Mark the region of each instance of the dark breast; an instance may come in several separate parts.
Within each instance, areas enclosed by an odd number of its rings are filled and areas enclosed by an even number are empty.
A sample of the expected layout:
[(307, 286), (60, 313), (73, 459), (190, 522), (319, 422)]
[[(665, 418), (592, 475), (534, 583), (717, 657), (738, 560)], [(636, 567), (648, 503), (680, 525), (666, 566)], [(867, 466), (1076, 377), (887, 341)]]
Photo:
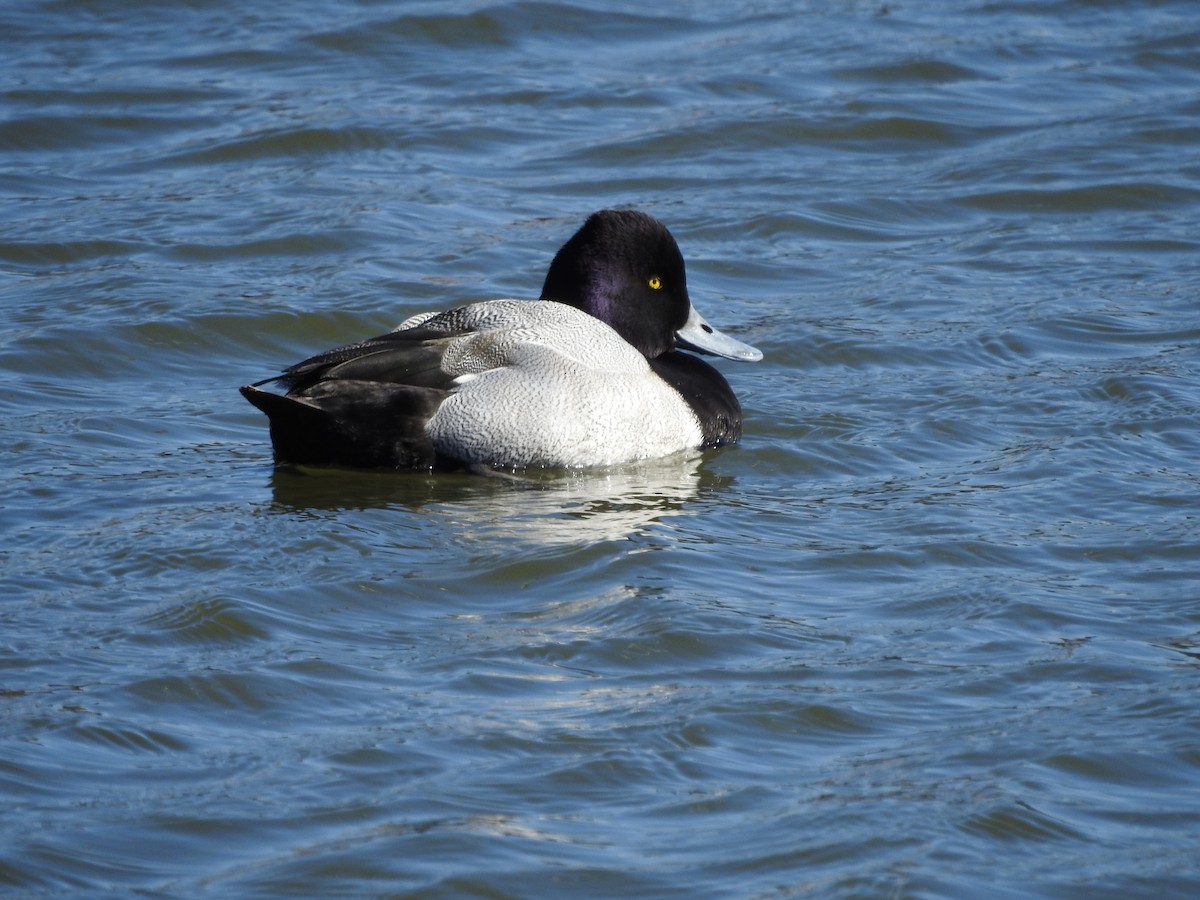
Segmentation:
[(741, 437), (742, 413), (739, 402), (724, 377), (714, 368), (693, 355), (679, 351), (671, 351), (649, 361), (651, 368), (665, 381), (678, 391), (699, 418), (703, 435), (703, 447), (713, 447), (735, 442)]

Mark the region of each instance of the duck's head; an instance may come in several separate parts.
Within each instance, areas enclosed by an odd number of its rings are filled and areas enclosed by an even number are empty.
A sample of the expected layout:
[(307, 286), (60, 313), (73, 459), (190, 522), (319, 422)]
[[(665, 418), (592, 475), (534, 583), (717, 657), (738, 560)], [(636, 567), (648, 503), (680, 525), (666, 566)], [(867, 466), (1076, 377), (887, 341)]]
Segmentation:
[(591, 215), (557, 253), (547, 274), (540, 298), (572, 305), (609, 324), (618, 334), (649, 359), (675, 349), (687, 349), (734, 359), (752, 361), (762, 359), (761, 351), (713, 329), (693, 308), (687, 290), (684, 260), (673, 236), (659, 220), (635, 210), (602, 210)]

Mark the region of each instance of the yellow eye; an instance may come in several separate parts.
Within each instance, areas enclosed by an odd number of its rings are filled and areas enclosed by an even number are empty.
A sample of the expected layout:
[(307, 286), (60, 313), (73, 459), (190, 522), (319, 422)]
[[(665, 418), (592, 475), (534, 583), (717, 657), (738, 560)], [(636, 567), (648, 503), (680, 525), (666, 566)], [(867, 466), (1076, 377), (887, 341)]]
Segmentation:
[(659, 290), (662, 285), (661, 279), (657, 276), (653, 276), (649, 278), (648, 283), (649, 287), (654, 290)]

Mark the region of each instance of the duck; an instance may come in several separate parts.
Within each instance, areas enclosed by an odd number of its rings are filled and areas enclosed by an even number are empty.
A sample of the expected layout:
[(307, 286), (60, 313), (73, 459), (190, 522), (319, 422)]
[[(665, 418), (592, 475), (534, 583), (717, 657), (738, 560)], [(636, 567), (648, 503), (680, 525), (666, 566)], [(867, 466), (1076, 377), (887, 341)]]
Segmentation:
[(489, 473), (527, 469), (578, 469), (618, 466), (686, 451), (735, 444), (742, 434), (742, 408), (724, 376), (696, 353), (751, 362), (762, 359), (761, 351), (715, 329), (693, 307), (687, 289), (684, 259), (674, 237), (660, 220), (634, 209), (606, 209), (593, 213), (553, 257), (538, 300), (494, 299), (411, 316), (390, 332), (313, 355), (268, 378), (240, 387), (242, 396), (268, 417), (275, 463), (433, 471), (461, 469)]

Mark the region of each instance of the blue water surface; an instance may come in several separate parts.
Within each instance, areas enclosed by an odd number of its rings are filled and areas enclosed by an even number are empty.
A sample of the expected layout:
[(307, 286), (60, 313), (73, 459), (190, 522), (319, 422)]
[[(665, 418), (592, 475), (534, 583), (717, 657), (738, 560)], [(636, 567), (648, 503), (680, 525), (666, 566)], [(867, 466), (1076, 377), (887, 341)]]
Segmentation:
[[(527, 2), (12, 0), (0, 10), (0, 725), (0, 889), (15, 895), (603, 897), (1186, 897), (1200, 892), (1200, 32), (1193, 3), (994, 2)], [(683, 247), (694, 303), (713, 324), (766, 351), (761, 364), (719, 363), (746, 409), (742, 444), (608, 471), (528, 473), (525, 480), (272, 466), (265, 420), (236, 390), (314, 352), (384, 331), (415, 312), (499, 296), (535, 297), (552, 254), (593, 209), (634, 205), (664, 220)]]

